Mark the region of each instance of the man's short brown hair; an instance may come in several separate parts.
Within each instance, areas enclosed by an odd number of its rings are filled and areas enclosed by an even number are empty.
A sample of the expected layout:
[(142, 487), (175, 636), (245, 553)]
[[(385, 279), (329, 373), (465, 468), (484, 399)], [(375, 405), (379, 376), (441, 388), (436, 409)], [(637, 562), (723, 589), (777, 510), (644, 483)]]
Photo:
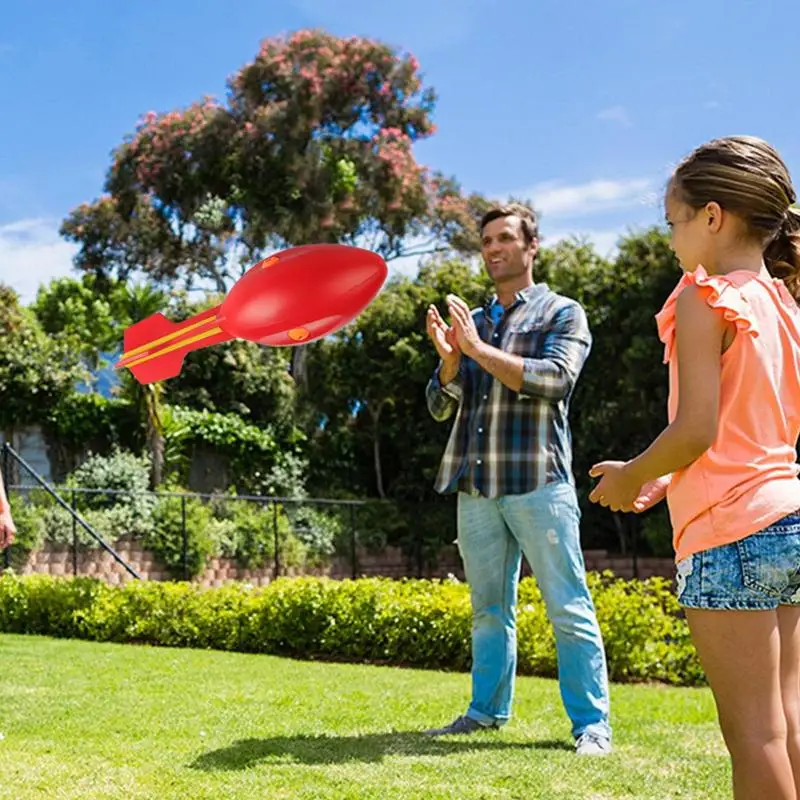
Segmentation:
[(520, 203), (512, 203), (500, 206), (496, 206), (488, 210), (483, 216), (480, 223), (481, 234), (485, 226), (490, 222), (496, 219), (512, 216), (517, 216), (520, 220), (521, 228), (527, 244), (530, 244), (539, 239), (538, 229), (538, 225), (535, 213), (531, 208)]

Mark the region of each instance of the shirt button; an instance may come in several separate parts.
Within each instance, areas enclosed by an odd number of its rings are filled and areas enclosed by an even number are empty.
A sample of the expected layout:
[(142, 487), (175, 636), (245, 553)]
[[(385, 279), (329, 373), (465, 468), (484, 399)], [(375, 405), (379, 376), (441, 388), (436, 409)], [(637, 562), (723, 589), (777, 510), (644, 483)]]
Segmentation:
[(482, 460), (481, 459), (477, 459), (476, 463), (477, 465), (481, 465), (482, 464)]
[(495, 332), (497, 333), (494, 333), (493, 338), (497, 339), (498, 337), (499, 339), (499, 333)]
[(483, 428), (481, 427), (478, 428), (478, 433), (483, 433)]
[(483, 398), (484, 401), (488, 400), (488, 395), (484, 395)]

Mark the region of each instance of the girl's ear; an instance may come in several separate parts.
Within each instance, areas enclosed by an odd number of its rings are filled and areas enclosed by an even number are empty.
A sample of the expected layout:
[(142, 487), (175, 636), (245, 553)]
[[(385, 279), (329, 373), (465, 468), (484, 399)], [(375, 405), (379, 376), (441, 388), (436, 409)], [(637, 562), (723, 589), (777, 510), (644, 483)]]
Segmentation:
[(722, 207), (717, 202), (711, 202), (706, 204), (704, 211), (706, 215), (706, 222), (707, 226), (712, 233), (717, 233), (722, 225), (723, 211)]

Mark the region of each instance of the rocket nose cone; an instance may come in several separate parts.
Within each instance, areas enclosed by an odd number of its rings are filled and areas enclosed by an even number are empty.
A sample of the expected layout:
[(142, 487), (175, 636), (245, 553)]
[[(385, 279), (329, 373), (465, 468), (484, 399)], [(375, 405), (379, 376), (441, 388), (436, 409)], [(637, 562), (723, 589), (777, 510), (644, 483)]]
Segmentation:
[(261, 262), (246, 273), (230, 291), (223, 305), (226, 330), (231, 336), (264, 342), (276, 334), (287, 337), (289, 331), (295, 331), (289, 339), (295, 343), (316, 338), (320, 320), (339, 319), (334, 328), (350, 321), (377, 295), (388, 273), (385, 261), (375, 253), (357, 248), (340, 245), (309, 245), (280, 253)]

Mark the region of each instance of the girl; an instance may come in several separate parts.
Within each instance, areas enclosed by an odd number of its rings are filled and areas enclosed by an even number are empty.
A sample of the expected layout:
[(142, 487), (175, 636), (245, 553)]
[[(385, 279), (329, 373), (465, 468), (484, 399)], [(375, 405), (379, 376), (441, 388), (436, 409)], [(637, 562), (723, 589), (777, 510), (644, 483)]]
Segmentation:
[(722, 732), (731, 758), (735, 799), (799, 800), (800, 796), (800, 497), (796, 445), (800, 429), (800, 310), (794, 299), (800, 294), (800, 213), (791, 206), (797, 199), (786, 166), (771, 145), (754, 137), (729, 137), (711, 141), (691, 153), (676, 169), (666, 191), (666, 215), (672, 247), (685, 273), (655, 319), (670, 373), (669, 425), (644, 452), (627, 462), (609, 461), (595, 465), (589, 474), (601, 478), (589, 498), (613, 510), (642, 512), (667, 496), (676, 552), (678, 596), (715, 700)]

